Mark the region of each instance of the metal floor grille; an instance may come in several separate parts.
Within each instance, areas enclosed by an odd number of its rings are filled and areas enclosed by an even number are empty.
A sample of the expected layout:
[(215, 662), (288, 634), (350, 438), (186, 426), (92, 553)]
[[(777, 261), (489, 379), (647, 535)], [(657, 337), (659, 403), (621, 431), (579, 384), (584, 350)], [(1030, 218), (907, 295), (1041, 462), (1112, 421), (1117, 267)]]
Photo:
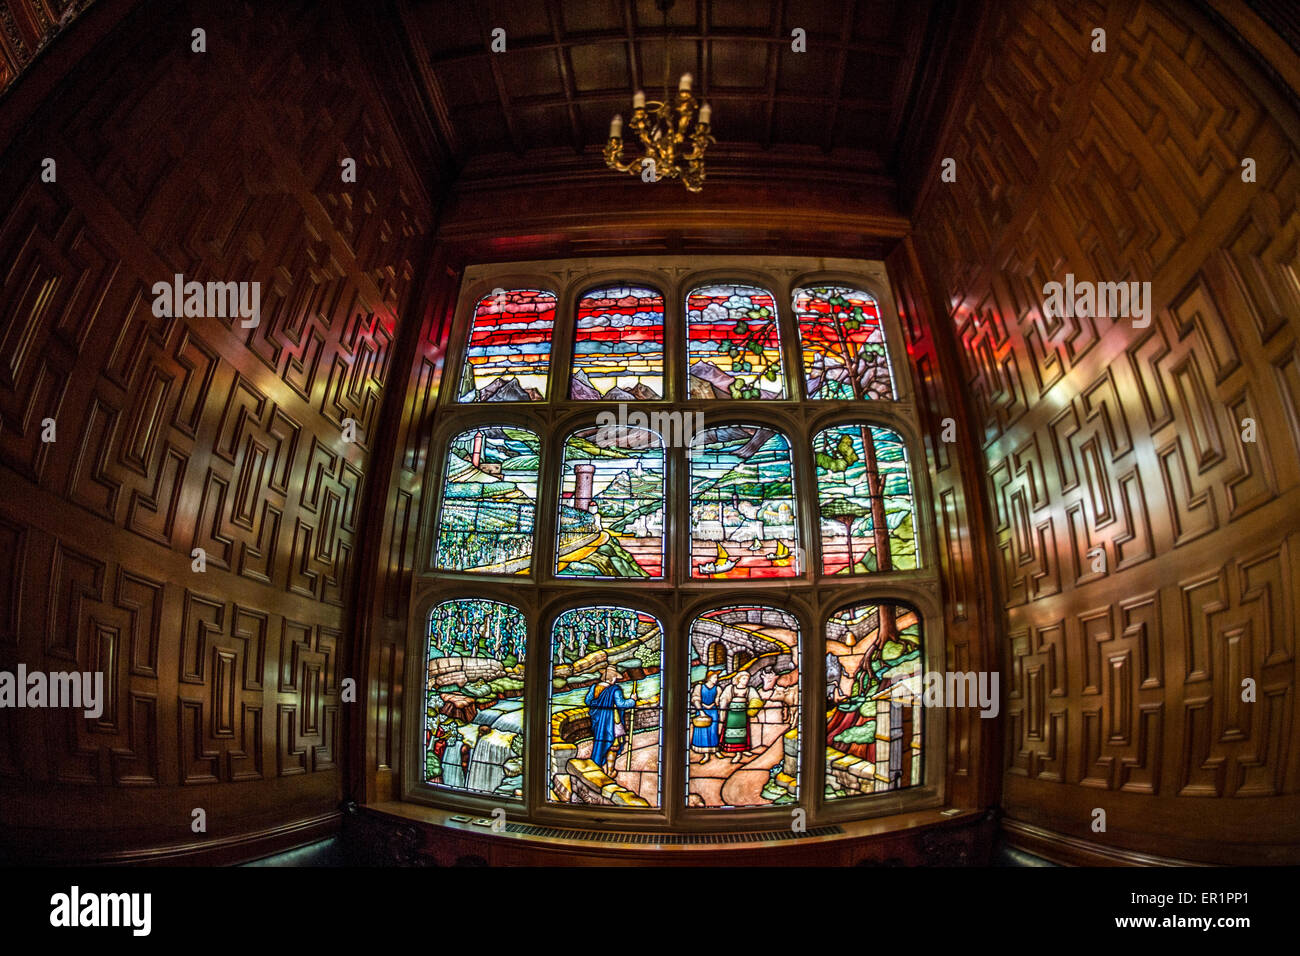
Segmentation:
[(506, 832), (532, 836), (603, 843), (643, 845), (664, 844), (680, 845), (717, 844), (743, 844), (773, 841), (787, 841), (804, 839), (812, 837), (840, 835), (845, 831), (838, 825), (817, 826), (798, 833), (788, 830), (683, 833), (665, 832), (628, 832), (585, 830), (543, 826), (524, 823), (506, 823)]

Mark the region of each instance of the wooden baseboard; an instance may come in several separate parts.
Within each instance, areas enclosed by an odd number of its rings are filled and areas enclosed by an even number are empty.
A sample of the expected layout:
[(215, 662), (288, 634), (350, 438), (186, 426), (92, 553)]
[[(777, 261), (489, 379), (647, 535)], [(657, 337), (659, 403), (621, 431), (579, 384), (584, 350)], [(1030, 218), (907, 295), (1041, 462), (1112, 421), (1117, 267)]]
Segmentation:
[(225, 866), (246, 862), (308, 845), (338, 833), (341, 827), (342, 814), (339, 810), (325, 814), (223, 839), (145, 850), (134, 850), (116, 854), (100, 862), (108, 864)]
[(1004, 844), (1063, 866), (1148, 866), (1163, 867), (1186, 866), (1206, 866), (1210, 864), (1159, 856), (1097, 844), (1009, 818), (1002, 818), (1000, 834)]
[(305, 846), (339, 833), (343, 814), (336, 810), (327, 813), (230, 836), (199, 840), (187, 843), (106, 851), (68, 858), (62, 855), (24, 854), (11, 848), (3, 854), (8, 865), (161, 866), (224, 866), (242, 863)]

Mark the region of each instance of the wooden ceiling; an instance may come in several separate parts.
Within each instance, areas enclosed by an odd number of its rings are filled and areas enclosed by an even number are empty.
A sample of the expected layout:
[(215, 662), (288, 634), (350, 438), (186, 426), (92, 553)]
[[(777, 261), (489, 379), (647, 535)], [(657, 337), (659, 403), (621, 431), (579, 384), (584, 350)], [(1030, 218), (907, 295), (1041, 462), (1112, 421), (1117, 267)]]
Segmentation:
[[(434, 133), (459, 177), (519, 175), (546, 169), (574, 174), (604, 168), (600, 155), (614, 113), (629, 114), (632, 91), (643, 87), (651, 98), (662, 92), (666, 36), (673, 89), (682, 71), (696, 76), (696, 88), (713, 106), (713, 131), (719, 143), (710, 152), (710, 181), (752, 168), (757, 155), (815, 177), (818, 168), (840, 176), (879, 178), (895, 171), (908, 129), (936, 98), (925, 89), (947, 74), (934, 70), (936, 57), (946, 55), (952, 5), (917, 0), (676, 0), (665, 21), (654, 0), (396, 0), (396, 9)], [(505, 29), (506, 52), (490, 51), (494, 29)], [(791, 49), (795, 28), (806, 31), (806, 53)]]

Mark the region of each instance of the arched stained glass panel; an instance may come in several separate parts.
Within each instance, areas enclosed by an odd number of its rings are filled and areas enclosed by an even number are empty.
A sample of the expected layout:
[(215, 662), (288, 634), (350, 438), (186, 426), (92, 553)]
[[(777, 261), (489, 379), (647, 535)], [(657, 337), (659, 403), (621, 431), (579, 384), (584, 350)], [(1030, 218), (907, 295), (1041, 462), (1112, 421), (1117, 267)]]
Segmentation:
[(914, 609), (890, 603), (857, 603), (832, 614), (826, 628), (826, 761), (825, 794), (827, 800), (845, 799), (880, 791), (905, 788), (922, 783), (922, 652), (921, 623)]
[(697, 578), (762, 578), (799, 576), (802, 572), (797, 532), (797, 517), (790, 443), (775, 429), (750, 425), (726, 425), (707, 429), (695, 437), (689, 451), (691, 510), (691, 576)]
[(732, 283), (699, 286), (686, 297), (689, 395), (693, 399), (780, 399), (786, 396), (782, 371), (776, 304), (771, 292), (756, 286)]
[(917, 568), (917, 544), (914, 526), (914, 501), (905, 445), (896, 431), (864, 424), (835, 425), (818, 433), (812, 442), (817, 476), (823, 574), (838, 575)]
[(696, 618), (689, 631), (689, 661), (687, 807), (754, 807), (791, 805), (797, 801), (799, 772), (800, 636), (798, 621), (784, 610), (756, 605), (736, 605), (708, 611)]
[(654, 615), (624, 607), (592, 606), (569, 609), (558, 616), (552, 628), (549, 801), (634, 809), (660, 807), (661, 691), (663, 628)]
[(569, 398), (581, 400), (632, 401), (661, 399), (663, 395), (664, 300), (661, 294), (652, 289), (634, 286), (613, 286), (590, 291), (578, 302)]
[(530, 430), (506, 426), (488, 426), (463, 432), (452, 440), (448, 449), (442, 498), (438, 518), (435, 564), (439, 569), (500, 574), (528, 574), (531, 570), (539, 456), (539, 438)]
[(796, 289), (793, 304), (798, 325), (807, 395), (814, 399), (846, 400), (861, 399), (894, 399), (895, 393), (877, 302), (869, 293), (847, 287), (831, 286)]
[(556, 561), (556, 576), (613, 579), (663, 578), (664, 563), (664, 451), (662, 439), (654, 430), (611, 424), (574, 431), (565, 443), (561, 468), (561, 497), (558, 510)]
[(452, 790), (488, 795), (504, 800), (523, 800), (526, 716), (524, 712), (526, 624), (522, 612), (512, 605), (485, 599), (464, 598), (441, 603), (430, 611), (427, 646), (425, 735), (425, 781)]
[(495, 291), (478, 301), (469, 335), (457, 401), (464, 403), (511, 401), (541, 401), (545, 399), (550, 362), (550, 348), (556, 309), (556, 295), (550, 291), (515, 289)]

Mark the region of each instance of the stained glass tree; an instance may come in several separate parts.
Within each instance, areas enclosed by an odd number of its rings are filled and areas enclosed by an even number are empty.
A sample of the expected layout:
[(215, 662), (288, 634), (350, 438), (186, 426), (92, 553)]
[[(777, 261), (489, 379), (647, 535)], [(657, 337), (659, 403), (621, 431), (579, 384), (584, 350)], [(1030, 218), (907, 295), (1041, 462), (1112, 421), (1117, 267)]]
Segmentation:
[(586, 606), (563, 611), (552, 627), (551, 660), (549, 801), (553, 802), (591, 804), (623, 808), (657, 808), (660, 804), (661, 698), (663, 627), (652, 614), (624, 607)]
[[(834, 575), (885, 572), (917, 567), (913, 496), (905, 446), (899, 435), (891, 430), (864, 424), (835, 425), (818, 433), (813, 440), (821, 524), (822, 564), (823, 574)], [(887, 607), (882, 614), (882, 629), (887, 638), (893, 634), (892, 613)], [(854, 538), (867, 538), (860, 550)]]
[(779, 399), (785, 397), (775, 299), (767, 290), (751, 285), (729, 283), (700, 286), (689, 292), (686, 303), (689, 390), (692, 399)]
[(655, 290), (636, 286), (612, 286), (588, 291), (578, 302), (569, 398), (581, 400), (632, 401), (660, 399), (663, 394), (663, 338), (664, 304), (662, 295)]
[(550, 361), (550, 348), (556, 309), (556, 295), (548, 291), (524, 289), (500, 290), (485, 296), (477, 303), (468, 339), (457, 401), (464, 403), (530, 401), (545, 400)]
[(877, 303), (869, 293), (848, 287), (831, 285), (794, 290), (793, 307), (798, 324), (806, 387), (809, 398), (839, 400), (892, 399), (895, 395)]
[(425, 734), (425, 782), (449, 789), (490, 795), (503, 800), (521, 800), (523, 795), (526, 622), (521, 611), (512, 605), (490, 600), (473, 598), (445, 601), (430, 611), (427, 647)]
[(919, 617), (913, 609), (901, 605), (861, 603), (842, 608), (829, 618), (826, 629), (826, 762), (825, 795), (828, 800), (843, 799), (883, 790), (898, 789), (921, 783), (921, 706), (922, 645)]
[(438, 515), (435, 567), (448, 570), (503, 574), (528, 574), (531, 568), (539, 457), (538, 435), (526, 429), (504, 426), (486, 426), (461, 433), (451, 441), (447, 456), (442, 498)]

